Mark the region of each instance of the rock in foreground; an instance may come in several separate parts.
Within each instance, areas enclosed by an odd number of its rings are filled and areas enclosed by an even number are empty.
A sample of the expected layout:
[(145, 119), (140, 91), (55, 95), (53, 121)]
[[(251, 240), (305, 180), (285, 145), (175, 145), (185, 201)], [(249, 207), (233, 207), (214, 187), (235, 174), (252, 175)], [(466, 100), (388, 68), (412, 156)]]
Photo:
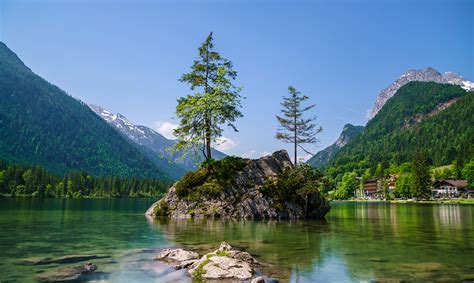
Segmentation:
[(227, 242), (223, 242), (218, 249), (210, 253), (203, 255), (201, 258), (194, 252), (181, 249), (167, 249), (161, 252), (154, 260), (164, 261), (169, 263), (172, 262), (176, 263), (175, 268), (179, 269), (184, 268), (188, 268), (188, 274), (198, 281), (205, 280), (236, 280), (240, 281), (249, 280), (254, 276), (256, 267), (258, 263), (249, 253), (233, 249)]
[(329, 203), (320, 194), (316, 189), (304, 197), (300, 197), (295, 193), (291, 195), (292, 199), (271, 194), (275, 191), (264, 189), (269, 180), (274, 180), (292, 168), (292, 164), (286, 151), (282, 150), (256, 160), (228, 157), (219, 162), (218, 169), (212, 169), (212, 174), (200, 169), (199, 171), (190, 173), (181, 180), (173, 185), (162, 199), (154, 204), (147, 210), (146, 215), (151, 217), (166, 216), (173, 218), (199, 218), (212, 217), (246, 219), (274, 219), (285, 218), (290, 219), (323, 218), (330, 209)]

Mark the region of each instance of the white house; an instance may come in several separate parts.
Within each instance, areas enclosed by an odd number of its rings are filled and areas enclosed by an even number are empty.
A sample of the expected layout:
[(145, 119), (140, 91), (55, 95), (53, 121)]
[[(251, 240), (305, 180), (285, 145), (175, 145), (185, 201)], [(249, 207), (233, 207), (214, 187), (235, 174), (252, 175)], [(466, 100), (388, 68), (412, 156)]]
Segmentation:
[(433, 193), (435, 197), (458, 197), (463, 194), (469, 194), (470, 192), (468, 185), (466, 180), (439, 180), (434, 183), (434, 186)]

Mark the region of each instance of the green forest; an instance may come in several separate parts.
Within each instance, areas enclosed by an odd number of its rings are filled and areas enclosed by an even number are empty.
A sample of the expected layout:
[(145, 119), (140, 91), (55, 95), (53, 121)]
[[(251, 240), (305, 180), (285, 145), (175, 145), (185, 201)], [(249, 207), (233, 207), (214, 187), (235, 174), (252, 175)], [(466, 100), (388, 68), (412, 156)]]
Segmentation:
[(96, 177), (90, 175), (85, 172), (76, 171), (65, 174), (62, 178), (49, 173), (43, 168), (39, 166), (29, 167), (14, 165), (10, 165), (0, 160), (0, 196), (23, 197), (45, 197), (68, 198), (79, 198), (83, 197), (98, 198), (106, 197), (121, 198), (154, 198), (161, 197), (164, 192), (172, 185), (171, 181), (145, 178)]

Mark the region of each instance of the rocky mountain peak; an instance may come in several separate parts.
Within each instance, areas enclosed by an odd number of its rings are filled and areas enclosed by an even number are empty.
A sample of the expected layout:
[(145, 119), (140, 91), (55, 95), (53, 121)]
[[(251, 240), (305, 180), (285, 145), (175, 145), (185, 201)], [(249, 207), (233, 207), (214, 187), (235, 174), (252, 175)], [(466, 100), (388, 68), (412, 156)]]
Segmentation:
[(412, 81), (417, 81), (432, 82), (452, 84), (461, 86), (464, 89), (469, 91), (474, 89), (474, 83), (467, 80), (453, 72), (446, 72), (443, 74), (431, 67), (426, 67), (428, 68), (418, 70), (414, 69), (409, 69), (403, 74), (394, 82), (386, 88), (381, 91), (378, 96), (374, 106), (371, 112), (370, 119), (372, 119), (380, 110), (389, 99), (395, 95), (396, 91), (401, 87), (406, 84)]
[(89, 108), (99, 116), (116, 128), (125, 135), (132, 140), (141, 145), (147, 145), (151, 144), (156, 136), (160, 136), (163, 140), (167, 140), (159, 134), (153, 130), (149, 128), (144, 126), (136, 125), (131, 122), (123, 115), (119, 113), (113, 113), (107, 110), (100, 106), (89, 104)]
[(322, 150), (317, 153), (307, 161), (307, 163), (317, 168), (321, 168), (325, 166), (339, 151), (342, 148), (357, 137), (363, 131), (364, 127), (362, 126), (357, 126), (350, 124), (345, 124), (342, 131), (336, 142)]
[(359, 126), (355, 126), (351, 124), (346, 124), (343, 128), (343, 130), (338, 138), (335, 143), (336, 147), (339, 149), (343, 147), (362, 131), (363, 127)]

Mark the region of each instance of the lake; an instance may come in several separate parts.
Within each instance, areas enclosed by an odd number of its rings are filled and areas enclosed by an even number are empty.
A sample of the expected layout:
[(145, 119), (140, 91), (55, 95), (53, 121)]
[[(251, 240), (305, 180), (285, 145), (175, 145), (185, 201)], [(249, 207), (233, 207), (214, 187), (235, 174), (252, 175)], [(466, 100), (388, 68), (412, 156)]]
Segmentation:
[(474, 280), (474, 205), (434, 204), (333, 203), (332, 208), (325, 221), (243, 221), (146, 219), (143, 212), (154, 202), (150, 200), (116, 199), (15, 199), (1, 198), (0, 203), (0, 281), (34, 282), (35, 274), (64, 266), (57, 264), (27, 266), (19, 264), (21, 259), (32, 257), (56, 257), (73, 254), (96, 254), (108, 257), (90, 261), (98, 265), (103, 277), (95, 279), (113, 282), (157, 282), (176, 281), (191, 282), (182, 271), (173, 271), (151, 261), (157, 251), (151, 249), (173, 246), (187, 246), (203, 251), (215, 249), (224, 240), (251, 253), (260, 261), (265, 263), (263, 270), (281, 281), (302, 282), (342, 282), (396, 279), (426, 281), (449, 281)]

